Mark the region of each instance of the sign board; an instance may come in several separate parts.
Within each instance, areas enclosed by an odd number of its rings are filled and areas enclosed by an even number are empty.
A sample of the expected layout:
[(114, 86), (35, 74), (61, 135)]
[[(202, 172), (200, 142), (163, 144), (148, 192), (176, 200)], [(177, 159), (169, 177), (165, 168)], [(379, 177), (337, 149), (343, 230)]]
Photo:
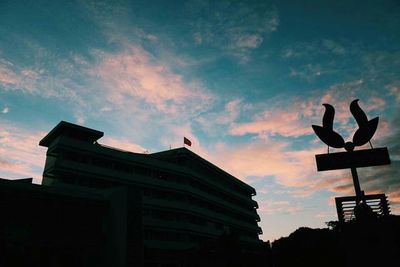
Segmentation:
[(378, 148), (362, 150), (343, 152), (326, 154), (322, 154), (316, 155), (317, 171), (324, 171), (340, 169), (353, 168), (374, 166), (385, 165), (390, 164), (390, 160), (388, 151), (386, 147), (384, 148)]

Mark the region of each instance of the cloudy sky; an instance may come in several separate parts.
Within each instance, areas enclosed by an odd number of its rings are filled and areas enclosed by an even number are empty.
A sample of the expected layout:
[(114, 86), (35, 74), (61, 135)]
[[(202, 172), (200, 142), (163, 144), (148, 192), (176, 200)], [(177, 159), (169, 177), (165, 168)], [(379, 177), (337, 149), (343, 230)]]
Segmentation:
[(350, 171), (317, 172), (313, 155), (327, 152), (327, 148), (312, 132), (311, 124), (320, 125), (324, 111), (323, 103), (330, 103), (336, 108), (335, 129), (349, 141), (357, 127), (349, 111), (349, 103), (357, 97), (369, 118), (380, 117), (377, 133), (371, 141), (374, 146), (388, 146), (392, 165), (359, 170), (361, 186), (367, 193), (386, 192), (392, 205), (392, 211), (400, 213), (400, 114), (400, 3), (394, 0), (372, 1), (207, 1), (203, 0), (183, 1), (38, 1), (1, 0), (0, 5), (0, 177), (13, 178), (32, 177), (40, 184), (46, 149), (38, 146), (38, 141), (62, 119), (106, 132), (100, 143), (138, 152), (154, 152), (183, 146), (183, 135), (193, 142), (191, 150), (256, 188), (264, 240), (271, 240), (288, 234), (301, 226), (324, 227), (327, 221), (336, 219), (334, 197), (354, 194)]

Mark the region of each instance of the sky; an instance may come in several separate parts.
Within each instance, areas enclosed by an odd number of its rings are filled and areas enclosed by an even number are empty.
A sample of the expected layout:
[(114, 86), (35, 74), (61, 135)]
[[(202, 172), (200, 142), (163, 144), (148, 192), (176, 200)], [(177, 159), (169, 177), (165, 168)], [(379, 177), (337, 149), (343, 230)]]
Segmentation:
[(263, 232), (260, 238), (270, 241), (289, 234), (299, 227), (326, 227), (325, 222), (337, 219), (334, 197), (354, 194), (350, 170), (317, 172), (314, 155), (326, 153), (327, 147), (314, 135), (311, 124), (321, 125), (324, 112), (323, 103), (330, 103), (336, 110), (334, 128), (348, 142), (358, 127), (349, 110), (350, 101), (357, 99), (370, 120), (379, 115), (378, 129), (371, 141), (374, 147), (388, 147), (392, 165), (358, 169), (362, 189), (367, 193), (387, 193), (393, 213), (400, 214), (400, 1), (361, 1), (208, 1), (204, 0), (182, 1), (85, 1), (36, 1), (0, 0), (0, 177), (11, 179), (33, 176), (35, 184), (41, 182), (46, 149), (38, 146), (39, 140), (62, 120), (103, 131), (105, 135), (99, 143), (140, 153), (161, 151), (182, 146), (184, 136), (192, 141), (191, 150), (255, 188)]

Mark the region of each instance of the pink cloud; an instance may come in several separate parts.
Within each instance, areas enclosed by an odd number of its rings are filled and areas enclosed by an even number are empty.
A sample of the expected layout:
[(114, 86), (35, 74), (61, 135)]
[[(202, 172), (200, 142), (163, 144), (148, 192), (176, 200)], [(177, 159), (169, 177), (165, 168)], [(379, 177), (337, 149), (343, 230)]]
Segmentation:
[(315, 176), (316, 169), (315, 168), (314, 157), (315, 151), (311, 150), (307, 151), (288, 151), (287, 143), (281, 142), (264, 141), (266, 142), (255, 142), (251, 144), (233, 145), (229, 146), (221, 144), (217, 146), (215, 154), (210, 158), (220, 166), (237, 177), (246, 180), (249, 176), (262, 177), (274, 176), (279, 183), (288, 186), (302, 186), (309, 185), (311, 178)]
[(242, 100), (240, 99), (234, 99), (225, 104), (224, 114), (222, 114), (222, 115), (218, 121), (221, 123), (230, 123), (234, 121), (238, 116), (240, 112)]
[(46, 153), (46, 149), (38, 145), (39, 141), (45, 136), (45, 132), (33, 132), (12, 126), (1, 124), (0, 127), (0, 154), (1, 176), (4, 178), (14, 178), (33, 177), (35, 182), (37, 183), (41, 181), (43, 167), (44, 167)]
[(2, 83), (6, 85), (15, 85), (19, 83), (20, 81), (20, 80), (17, 74), (10, 68), (13, 65), (9, 62), (4, 62), (2, 59), (0, 62), (0, 83)]
[(30, 93), (37, 93), (39, 89), (37, 86), (37, 83), (40, 77), (38, 73), (31, 69), (23, 69), (21, 70), (16, 66), (13, 63), (0, 59), (0, 83), (4, 84), (6, 90), (21, 90)]
[(130, 46), (125, 50), (116, 54), (107, 53), (98, 51), (93, 52), (99, 61), (98, 65), (88, 70), (88, 74), (100, 78), (105, 94), (110, 102), (119, 105), (128, 103), (132, 106), (132, 101), (143, 101), (158, 110), (167, 113), (178, 113), (182, 111), (182, 107), (189, 107), (193, 110), (198, 110), (211, 100), (211, 96), (197, 81), (186, 81), (182, 75), (175, 73), (167, 63), (161, 62), (152, 57), (149, 53), (142, 48), (137, 46)]
[(371, 103), (367, 106), (366, 111), (376, 110), (379, 110), (383, 108), (386, 104), (386, 102), (383, 98), (377, 97), (371, 97), (368, 102)]
[(266, 133), (273, 136), (278, 135), (289, 137), (296, 137), (304, 135), (311, 134), (312, 130), (310, 126), (304, 123), (301, 119), (300, 113), (297, 111), (293, 111), (277, 110), (275, 111), (267, 111), (260, 115), (253, 121), (248, 123), (235, 124), (230, 128), (230, 133), (234, 135), (243, 135), (249, 133), (254, 133), (262, 134)]
[[(321, 104), (328, 103), (334, 106), (335, 110), (335, 130), (342, 134), (345, 139), (351, 138), (356, 129), (350, 122), (355, 122), (352, 114), (349, 109), (350, 102), (358, 97), (356, 96), (363, 84), (362, 79), (350, 82), (333, 85), (324, 93), (315, 93), (307, 98), (299, 100), (298, 98), (274, 100), (267, 108), (255, 115), (251, 121), (247, 122), (231, 124), (230, 133), (234, 135), (256, 134), (261, 137), (270, 136), (298, 137), (313, 134), (311, 124), (321, 125), (322, 119), (325, 109)], [(374, 111), (383, 109), (386, 104), (385, 100), (377, 96), (373, 95), (365, 99), (361, 99), (359, 103), (369, 118), (375, 117)]]

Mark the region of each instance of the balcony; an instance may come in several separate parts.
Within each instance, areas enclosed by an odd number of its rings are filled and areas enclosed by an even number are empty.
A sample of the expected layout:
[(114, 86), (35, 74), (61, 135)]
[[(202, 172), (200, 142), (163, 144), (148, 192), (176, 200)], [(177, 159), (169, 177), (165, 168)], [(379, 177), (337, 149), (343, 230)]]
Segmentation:
[(81, 163), (65, 159), (58, 158), (57, 161), (53, 161), (51, 165), (52, 169), (61, 172), (92, 177), (96, 179), (102, 178), (106, 180), (142, 187), (161, 188), (172, 192), (191, 193), (189, 194), (204, 200), (213, 202), (221, 207), (230, 209), (232, 211), (245, 216), (248, 216), (257, 220), (261, 219), (254, 209), (254, 211), (246, 210), (230, 203), (221, 198), (218, 198), (204, 191), (194, 188), (189, 185), (168, 182), (144, 175), (130, 174), (112, 169), (108, 169), (85, 163)]
[(183, 202), (167, 201), (169, 200), (147, 198), (143, 197), (143, 205), (151, 207), (159, 207), (165, 209), (172, 209), (179, 210), (185, 213), (196, 215), (213, 220), (220, 220), (221, 223), (225, 224), (227, 223), (234, 227), (241, 228), (252, 232), (259, 233), (261, 228), (257, 226), (257, 224), (251, 224), (237, 220), (219, 213), (199, 207)]

